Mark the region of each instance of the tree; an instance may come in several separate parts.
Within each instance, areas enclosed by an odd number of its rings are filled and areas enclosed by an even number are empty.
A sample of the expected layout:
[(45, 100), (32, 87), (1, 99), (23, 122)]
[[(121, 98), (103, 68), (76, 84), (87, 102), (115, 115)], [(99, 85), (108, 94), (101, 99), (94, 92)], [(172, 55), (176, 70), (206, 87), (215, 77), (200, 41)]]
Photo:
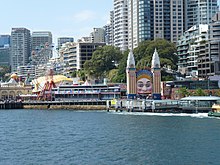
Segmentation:
[(112, 82), (125, 83), (126, 81), (126, 75), (127, 59), (129, 51), (125, 51), (122, 56), (121, 60), (119, 62), (117, 75), (116, 73), (113, 79), (112, 77)]
[(77, 71), (73, 71), (71, 75), (71, 77), (76, 77), (77, 75)]
[(122, 54), (118, 48), (111, 46), (105, 46), (101, 48), (100, 48), (93, 52), (93, 54), (91, 60), (86, 61), (84, 65), (84, 69), (87, 75), (97, 78), (102, 78), (107, 76), (109, 71), (116, 68), (123, 55)]
[(178, 58), (176, 54), (176, 48), (175, 44), (163, 39), (157, 39), (153, 41), (144, 41), (139, 44), (141, 45), (134, 49), (134, 53), (135, 59), (138, 65), (143, 63), (144, 60), (145, 62), (145, 64), (151, 64), (152, 57), (156, 47), (157, 50), (160, 58), (161, 66), (162, 67), (165, 65), (170, 65), (172, 69), (176, 69), (176, 63), (178, 62)]
[(194, 92), (194, 96), (206, 96), (207, 94), (205, 91), (200, 88), (196, 89), (196, 91)]
[(1, 80), (5, 81), (10, 77), (6, 74), (9, 73), (10, 73), (10, 66), (0, 66), (0, 80), (3, 79)]
[(110, 82), (111, 82), (115, 81), (115, 78), (118, 73), (118, 69), (112, 69), (111, 71), (110, 69), (108, 76), (107, 77)]
[(85, 70), (81, 69), (83, 70), (80, 70), (76, 71), (76, 74), (80, 79), (81, 80), (85, 81), (86, 79), (86, 75)]
[(178, 94), (182, 95), (181, 96), (181, 97), (185, 97), (190, 95), (190, 93), (186, 87), (182, 87), (178, 89)]

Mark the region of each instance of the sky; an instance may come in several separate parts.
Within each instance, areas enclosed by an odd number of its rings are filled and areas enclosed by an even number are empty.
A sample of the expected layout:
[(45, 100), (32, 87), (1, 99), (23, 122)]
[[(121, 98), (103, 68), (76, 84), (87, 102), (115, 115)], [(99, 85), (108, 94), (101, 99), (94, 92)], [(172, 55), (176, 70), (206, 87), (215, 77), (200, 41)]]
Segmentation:
[(11, 34), (11, 28), (24, 27), (30, 30), (31, 32), (36, 31), (51, 31), (53, 36), (53, 42), (56, 43), (58, 37), (74, 37), (75, 42), (76, 40), (82, 37), (89, 36), (93, 29), (93, 28), (97, 28), (102, 27), (108, 23), (110, 15), (110, 12), (113, 8), (113, 0), (6, 0), (1, 2), (0, 19), (0, 34)]

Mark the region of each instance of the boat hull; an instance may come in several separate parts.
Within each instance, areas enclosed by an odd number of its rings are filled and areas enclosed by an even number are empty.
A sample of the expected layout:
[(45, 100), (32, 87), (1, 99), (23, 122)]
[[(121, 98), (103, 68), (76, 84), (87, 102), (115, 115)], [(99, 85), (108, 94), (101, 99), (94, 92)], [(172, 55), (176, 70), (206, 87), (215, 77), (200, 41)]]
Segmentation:
[(209, 111), (208, 116), (216, 117), (220, 117), (220, 112), (210, 112)]

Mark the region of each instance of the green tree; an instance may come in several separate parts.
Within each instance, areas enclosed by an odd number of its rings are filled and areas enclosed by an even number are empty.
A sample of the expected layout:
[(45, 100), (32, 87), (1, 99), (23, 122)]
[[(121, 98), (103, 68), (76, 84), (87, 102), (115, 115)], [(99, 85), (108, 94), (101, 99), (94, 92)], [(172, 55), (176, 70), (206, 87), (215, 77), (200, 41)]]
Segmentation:
[(71, 77), (77, 77), (77, 71), (73, 71), (71, 75)]
[(118, 73), (118, 69), (113, 69), (111, 70), (110, 70), (107, 77), (110, 82), (116, 81), (115, 80), (116, 76)]
[(126, 75), (127, 59), (129, 51), (125, 51), (122, 56), (121, 60), (119, 62), (117, 75), (116, 73), (114, 77), (112, 80), (112, 82), (125, 83), (126, 81)]
[(177, 49), (176, 48), (175, 44), (163, 39), (155, 39), (157, 40), (149, 41), (144, 41), (139, 44), (141, 45), (134, 49), (134, 54), (136, 62), (138, 67), (143, 65), (139, 65), (141, 64), (151, 65), (151, 62), (153, 54), (156, 48), (158, 52), (160, 58), (161, 66), (162, 67), (165, 65), (170, 65), (172, 69), (176, 69), (176, 63), (178, 62), (178, 58), (176, 54)]
[(207, 94), (205, 91), (200, 88), (196, 89), (196, 90), (193, 95), (196, 96), (206, 96)]
[(77, 78), (78, 77), (79, 77), (81, 81), (82, 80), (85, 81), (87, 77), (86, 76), (85, 70), (81, 69), (83, 70), (80, 70), (76, 71)]
[(5, 81), (9, 79), (9, 76), (6, 74), (9, 73), (10, 73), (10, 66), (0, 66), (0, 80), (3, 79), (1, 80)]
[(118, 48), (111, 46), (105, 46), (103, 47), (98, 49), (94, 52), (93, 53), (91, 60), (86, 61), (84, 64), (84, 69), (87, 75), (97, 78), (102, 78), (107, 76), (109, 71), (113, 69), (117, 68), (118, 64), (122, 57), (123, 56), (121, 52)]
[(185, 97), (190, 95), (190, 93), (186, 87), (182, 87), (178, 89), (178, 94), (182, 96), (180, 97)]

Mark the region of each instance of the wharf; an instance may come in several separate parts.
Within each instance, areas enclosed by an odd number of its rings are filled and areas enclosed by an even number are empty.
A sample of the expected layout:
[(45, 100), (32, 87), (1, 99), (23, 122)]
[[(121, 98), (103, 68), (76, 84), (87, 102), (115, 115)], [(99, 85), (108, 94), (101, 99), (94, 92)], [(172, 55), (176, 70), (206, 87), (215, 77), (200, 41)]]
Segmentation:
[(3, 102), (0, 102), (0, 109), (23, 109), (23, 103), (21, 102), (7, 101)]
[(24, 109), (65, 109), (82, 110), (104, 110), (106, 106), (106, 101), (102, 100), (88, 100), (84, 99), (86, 100), (70, 100), (48, 101), (29, 101), (23, 102), (23, 105)]
[(207, 113), (212, 109), (212, 105), (218, 101), (220, 101), (220, 97), (212, 96), (192, 96), (190, 97), (186, 97), (179, 100), (146, 100), (142, 99), (132, 100), (116, 100), (113, 102), (111, 102), (115, 104), (107, 104), (107, 110), (113, 109), (116, 111), (121, 110), (119, 111), (138, 112), (153, 112), (174, 113)]
[(141, 99), (137, 100), (115, 100), (114, 104), (112, 104), (114, 105), (107, 103), (107, 110), (114, 109), (112, 110), (118, 111), (137, 112), (165, 112), (176, 113), (180, 113), (182, 112), (182, 108), (181, 110), (179, 102), (178, 100), (148, 100)]
[(104, 100), (88, 100), (84, 99), (86, 100), (68, 100), (50, 101), (30, 100), (32, 101), (16, 102), (12, 101), (8, 102), (0, 102), (0, 109), (64, 109), (83, 110), (105, 110), (106, 108), (106, 101)]
[(189, 100), (184, 99), (178, 100), (152, 100), (138, 99), (134, 100), (122, 99), (104, 100), (92, 99), (88, 99), (66, 100), (46, 101), (34, 100), (21, 102), (17, 102), (11, 101), (0, 102), (0, 109), (58, 109), (81, 110), (108, 110), (106, 111), (113, 110), (117, 111), (138, 112), (147, 112), (178, 113), (195, 113), (206, 112), (210, 111), (211, 107), (216, 101), (216, 99), (220, 99), (220, 98), (212, 98), (215, 100), (211, 100), (211, 96), (207, 98), (194, 98), (197, 100), (193, 100), (191, 97)]

